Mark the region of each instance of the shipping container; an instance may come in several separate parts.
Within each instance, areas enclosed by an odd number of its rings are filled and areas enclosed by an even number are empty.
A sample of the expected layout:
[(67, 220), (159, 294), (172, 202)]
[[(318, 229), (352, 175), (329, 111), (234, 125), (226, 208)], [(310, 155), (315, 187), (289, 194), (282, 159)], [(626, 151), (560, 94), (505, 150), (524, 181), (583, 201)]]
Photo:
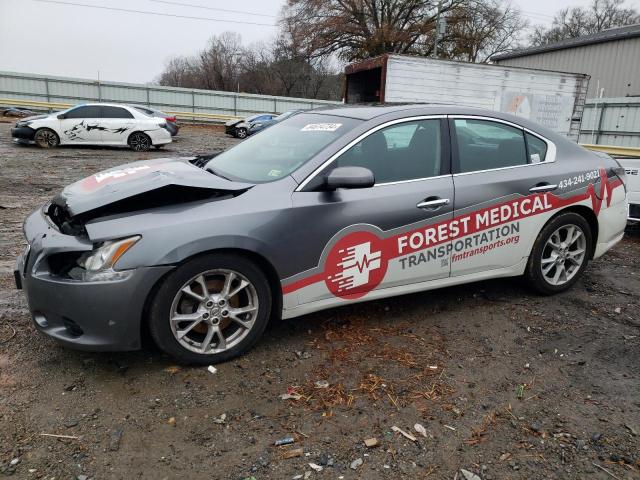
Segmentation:
[(567, 137), (577, 141), (590, 77), (585, 74), (548, 71), (524, 68), (431, 59), (423, 57), (390, 54), (380, 56), (350, 64), (345, 69), (345, 102), (350, 104), (367, 103), (433, 103), (463, 105), (510, 113), (535, 121)]

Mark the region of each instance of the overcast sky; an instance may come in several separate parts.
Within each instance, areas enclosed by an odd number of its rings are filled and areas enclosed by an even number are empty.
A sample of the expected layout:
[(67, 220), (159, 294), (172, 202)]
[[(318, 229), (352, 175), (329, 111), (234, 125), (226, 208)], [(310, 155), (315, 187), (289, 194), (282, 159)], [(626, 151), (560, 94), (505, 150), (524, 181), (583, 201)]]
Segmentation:
[[(240, 33), (245, 44), (272, 38), (278, 30), (273, 26), (284, 0), (245, 0), (233, 2), (218, 0), (0, 0), (0, 70), (89, 78), (96, 78), (99, 74), (101, 79), (141, 83), (152, 81), (161, 71), (167, 59), (175, 55), (193, 54), (203, 47), (211, 35), (230, 30)], [(591, 0), (513, 0), (514, 4), (520, 7), (524, 16), (533, 23), (549, 23), (554, 13), (561, 7), (588, 4)], [(91, 5), (176, 15), (172, 17), (84, 7), (77, 4)], [(640, 8), (640, 0), (627, 0), (627, 4)], [(180, 16), (209, 19), (180, 18)], [(175, 3), (194, 5), (182, 6)]]

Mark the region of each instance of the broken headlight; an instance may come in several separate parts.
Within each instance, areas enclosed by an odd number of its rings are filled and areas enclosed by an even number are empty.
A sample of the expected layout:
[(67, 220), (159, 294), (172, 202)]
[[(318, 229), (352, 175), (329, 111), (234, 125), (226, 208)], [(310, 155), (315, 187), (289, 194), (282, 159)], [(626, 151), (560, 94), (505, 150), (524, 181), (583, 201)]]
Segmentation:
[(16, 127), (24, 127), (28, 126), (33, 122), (25, 120), (21, 120), (16, 123)]
[(74, 278), (85, 281), (99, 281), (118, 280), (126, 278), (130, 275), (131, 271), (123, 270), (118, 271), (114, 269), (117, 262), (142, 236), (138, 235), (118, 240), (106, 241), (102, 243), (93, 250), (83, 254), (78, 258), (77, 263), (80, 268), (76, 268), (69, 274)]

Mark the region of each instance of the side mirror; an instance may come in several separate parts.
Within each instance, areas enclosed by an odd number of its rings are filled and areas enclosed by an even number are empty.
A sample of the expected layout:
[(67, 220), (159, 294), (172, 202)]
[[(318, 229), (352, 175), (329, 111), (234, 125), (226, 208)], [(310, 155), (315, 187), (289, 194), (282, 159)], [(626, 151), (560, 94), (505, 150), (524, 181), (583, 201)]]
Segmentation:
[(58, 117), (57, 118), (61, 120), (66, 118), (66, 115), (64, 114), (60, 114), (56, 116)]
[(371, 187), (375, 184), (375, 180), (373, 172), (367, 168), (354, 166), (346, 167), (337, 167), (330, 172), (326, 178), (325, 187), (329, 190), (335, 190), (339, 188), (353, 189), (356, 188), (367, 188)]

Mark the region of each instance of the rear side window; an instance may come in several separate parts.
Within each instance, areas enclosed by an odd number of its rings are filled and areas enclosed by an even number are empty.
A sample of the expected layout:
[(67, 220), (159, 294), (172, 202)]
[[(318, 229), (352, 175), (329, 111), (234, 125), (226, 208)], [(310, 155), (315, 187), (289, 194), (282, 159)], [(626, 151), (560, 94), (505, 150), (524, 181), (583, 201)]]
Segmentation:
[(154, 111), (138, 106), (133, 106), (136, 110), (148, 116), (153, 116)]
[(100, 110), (100, 106), (80, 106), (69, 111), (64, 114), (67, 119), (75, 119), (96, 118), (101, 118)]
[(527, 151), (523, 131), (517, 128), (497, 122), (485, 120), (461, 119), (455, 119), (454, 121), (459, 163), (459, 169), (460, 173), (494, 169), (527, 164)]
[(105, 118), (129, 118), (127, 119), (133, 118), (133, 115), (127, 110), (123, 108), (110, 106), (101, 106), (102, 113), (102, 117)]
[(533, 135), (527, 133), (525, 134), (527, 143), (529, 158), (529, 163), (538, 163), (546, 161), (547, 147), (546, 142), (539, 138)]
[(410, 121), (386, 127), (371, 134), (342, 154), (335, 163), (335, 167), (352, 166), (359, 166), (367, 168), (373, 172), (376, 184), (419, 179), (427, 178), (439, 175), (441, 168), (441, 136), (440, 119), (429, 119), (428, 120)]

